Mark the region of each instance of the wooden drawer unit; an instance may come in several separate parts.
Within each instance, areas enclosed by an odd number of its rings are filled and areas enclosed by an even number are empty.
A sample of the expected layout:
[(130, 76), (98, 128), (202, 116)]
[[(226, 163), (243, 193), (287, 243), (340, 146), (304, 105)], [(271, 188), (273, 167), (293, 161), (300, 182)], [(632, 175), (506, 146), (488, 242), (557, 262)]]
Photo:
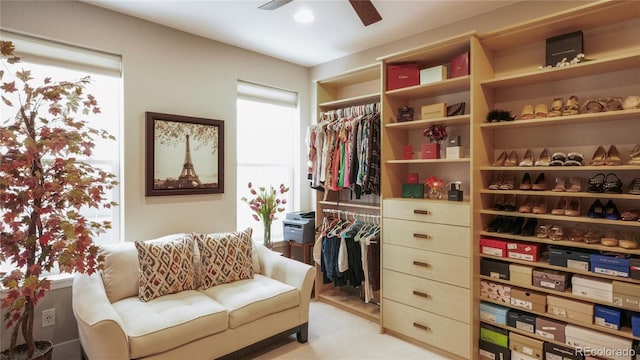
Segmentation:
[(384, 268), (438, 281), (457, 285), (468, 288), (470, 284), (470, 263), (469, 258), (426, 251), (389, 244), (383, 244), (384, 264)]
[(441, 316), (417, 309), (413, 307), (401, 304), (391, 300), (386, 300), (382, 308), (384, 325), (388, 329), (403, 334), (416, 340), (448, 351), (461, 357), (468, 358), (470, 350), (470, 325), (463, 323)]
[(383, 241), (388, 244), (392, 244), (414, 248), (433, 251), (466, 257), (470, 257), (470, 229), (466, 227), (445, 225), (395, 219), (389, 218), (383, 219)]
[(417, 221), (430, 222), (462, 226), (470, 226), (470, 205), (466, 203), (443, 201), (436, 201), (405, 199), (397, 199), (388, 199), (383, 201), (383, 216), (386, 218), (392, 218)]
[(470, 309), (469, 305), (470, 297), (470, 290), (468, 289), (446, 284), (409, 275), (390, 270), (383, 270), (383, 279), (384, 297), (401, 303), (427, 311), (436, 313), (468, 324), (470, 320)]

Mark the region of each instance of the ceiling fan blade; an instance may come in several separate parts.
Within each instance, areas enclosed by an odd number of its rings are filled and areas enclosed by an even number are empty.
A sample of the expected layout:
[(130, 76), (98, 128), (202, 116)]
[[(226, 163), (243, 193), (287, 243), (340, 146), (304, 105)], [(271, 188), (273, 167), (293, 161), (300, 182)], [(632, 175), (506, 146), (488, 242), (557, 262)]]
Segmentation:
[(274, 10), (292, 1), (293, 0), (272, 0), (259, 6), (258, 8), (264, 10)]
[(365, 26), (370, 25), (383, 19), (375, 7), (370, 0), (349, 0), (349, 2), (352, 6), (359, 17)]

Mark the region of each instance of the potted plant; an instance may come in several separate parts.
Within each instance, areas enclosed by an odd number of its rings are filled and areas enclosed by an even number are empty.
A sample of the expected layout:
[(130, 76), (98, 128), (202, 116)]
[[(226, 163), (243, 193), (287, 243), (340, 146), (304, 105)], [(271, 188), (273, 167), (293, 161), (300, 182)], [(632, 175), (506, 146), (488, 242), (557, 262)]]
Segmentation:
[[(253, 197), (249, 199), (243, 196), (241, 200), (249, 205), (254, 214), (253, 215), (254, 220), (263, 222), (264, 228), (264, 234), (263, 243), (267, 248), (272, 248), (271, 235), (271, 225), (277, 214), (285, 211), (285, 205), (287, 201), (284, 194), (290, 189), (283, 184), (281, 184), (277, 190), (270, 185), (268, 190), (266, 187), (258, 187), (256, 191), (251, 182), (249, 182), (248, 186), (250, 193)], [(282, 198), (277, 197), (282, 195)]]
[[(0, 85), (3, 117), (0, 121), (0, 230), (0, 262), (10, 265), (11, 271), (0, 275), (4, 293), (0, 307), (5, 310), (4, 320), (7, 329), (12, 329), (10, 347), (1, 353), (0, 359), (46, 359), (51, 357), (52, 346), (50, 342), (34, 341), (34, 308), (50, 288), (50, 282), (43, 274), (58, 265), (60, 272), (92, 273), (99, 269), (102, 260), (93, 241), (94, 236), (110, 227), (110, 223), (90, 221), (80, 211), (87, 208), (107, 208), (117, 205), (107, 199), (107, 192), (117, 184), (114, 175), (93, 166), (82, 160), (91, 157), (96, 138), (113, 139), (108, 133), (89, 127), (84, 119), (77, 119), (100, 111), (96, 99), (84, 91), (91, 80), (87, 77), (73, 81), (53, 81), (49, 78), (35, 85), (30, 71), (21, 69), (16, 65), (21, 60), (14, 55), (15, 47), (10, 41), (0, 41), (1, 62)], [(18, 334), (22, 335), (25, 344), (17, 345)]]

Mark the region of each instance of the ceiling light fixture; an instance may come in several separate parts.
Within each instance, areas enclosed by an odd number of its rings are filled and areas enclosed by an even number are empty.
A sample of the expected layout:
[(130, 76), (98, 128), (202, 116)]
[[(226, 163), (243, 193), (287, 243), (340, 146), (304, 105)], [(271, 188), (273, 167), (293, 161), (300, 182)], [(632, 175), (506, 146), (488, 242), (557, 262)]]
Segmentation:
[(307, 9), (303, 9), (298, 11), (294, 14), (294, 18), (297, 22), (301, 23), (306, 24), (310, 23), (314, 21), (314, 16), (312, 12)]

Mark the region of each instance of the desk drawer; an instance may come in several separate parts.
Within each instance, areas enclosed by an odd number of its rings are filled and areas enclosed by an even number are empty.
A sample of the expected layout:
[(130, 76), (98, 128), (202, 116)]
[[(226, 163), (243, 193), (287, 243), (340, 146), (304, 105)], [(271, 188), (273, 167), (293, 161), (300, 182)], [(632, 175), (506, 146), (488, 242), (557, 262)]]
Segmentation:
[(466, 324), (450, 319), (389, 300), (385, 300), (382, 307), (383, 315), (383, 327), (436, 347), (465, 358), (469, 358), (470, 334), (470, 325)]
[(434, 313), (466, 323), (470, 323), (470, 291), (467, 289), (409, 275), (389, 270), (383, 270), (383, 294), (385, 299), (389, 299), (424, 310)]
[(398, 245), (461, 256), (470, 257), (470, 228), (466, 227), (437, 224), (387, 218), (383, 218), (383, 242)]
[(421, 277), (468, 288), (470, 283), (470, 259), (462, 257), (426, 251), (389, 244), (383, 244), (383, 260), (384, 268)]
[(470, 226), (470, 219), (471, 215), (469, 203), (444, 201), (405, 199), (388, 199), (383, 201), (383, 216), (386, 218), (392, 218), (454, 225), (465, 226)]

